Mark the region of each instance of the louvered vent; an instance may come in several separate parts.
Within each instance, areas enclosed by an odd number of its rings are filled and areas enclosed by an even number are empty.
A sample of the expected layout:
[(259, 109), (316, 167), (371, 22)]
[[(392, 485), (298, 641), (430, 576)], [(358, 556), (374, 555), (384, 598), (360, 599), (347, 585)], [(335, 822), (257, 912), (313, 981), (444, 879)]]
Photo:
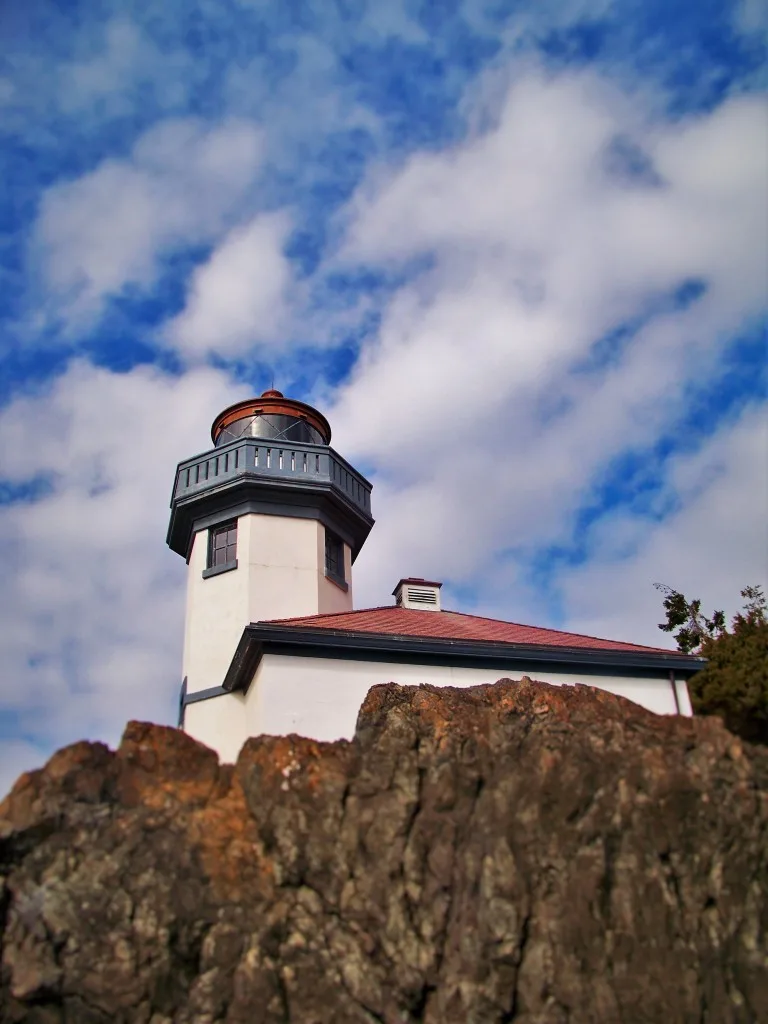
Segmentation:
[(404, 579), (399, 582), (393, 593), (396, 599), (396, 604), (401, 607), (415, 609), (434, 611), (440, 611), (440, 593), (441, 583), (418, 579)]

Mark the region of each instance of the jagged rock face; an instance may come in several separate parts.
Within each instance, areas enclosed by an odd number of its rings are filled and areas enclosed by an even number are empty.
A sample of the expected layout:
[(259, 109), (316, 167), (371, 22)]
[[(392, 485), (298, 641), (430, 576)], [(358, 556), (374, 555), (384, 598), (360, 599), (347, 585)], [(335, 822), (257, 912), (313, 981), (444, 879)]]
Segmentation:
[(23, 777), (0, 809), (0, 895), (2, 934), (0, 1020), (10, 1022), (313, 1024), (515, 1022), (522, 1024), (678, 1022), (751, 1022), (768, 1019), (766, 881), (768, 751), (743, 745), (713, 719), (661, 718), (604, 691), (505, 681), (472, 689), (378, 686), (367, 695), (354, 742), (320, 743), (297, 737), (258, 737), (247, 742), (236, 766), (219, 766), (215, 755), (177, 730), (131, 722), (118, 752), (84, 742), (57, 753), (43, 770)]

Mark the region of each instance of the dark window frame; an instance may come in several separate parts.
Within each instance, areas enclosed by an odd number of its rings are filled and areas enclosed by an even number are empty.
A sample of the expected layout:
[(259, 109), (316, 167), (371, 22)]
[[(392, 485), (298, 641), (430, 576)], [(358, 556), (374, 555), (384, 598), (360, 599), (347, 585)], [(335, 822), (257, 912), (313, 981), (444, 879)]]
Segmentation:
[(237, 519), (210, 527), (208, 533), (206, 567), (202, 574), (204, 578), (230, 571), (237, 568)]
[(325, 532), (325, 553), (324, 564), (325, 576), (344, 591), (348, 590), (348, 584), (345, 578), (345, 561), (344, 542), (334, 533), (326, 527)]

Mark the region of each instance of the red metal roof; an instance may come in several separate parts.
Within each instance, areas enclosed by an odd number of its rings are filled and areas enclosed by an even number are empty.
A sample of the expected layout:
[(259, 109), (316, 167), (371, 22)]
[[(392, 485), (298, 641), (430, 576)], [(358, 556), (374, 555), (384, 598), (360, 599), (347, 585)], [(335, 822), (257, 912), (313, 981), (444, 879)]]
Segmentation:
[(337, 631), (483, 642), (620, 651), (654, 652), (673, 655), (679, 652), (514, 623), (446, 610), (428, 611), (391, 606), (385, 606), (342, 613), (332, 613), (273, 620), (270, 624), (308, 629), (324, 629)]

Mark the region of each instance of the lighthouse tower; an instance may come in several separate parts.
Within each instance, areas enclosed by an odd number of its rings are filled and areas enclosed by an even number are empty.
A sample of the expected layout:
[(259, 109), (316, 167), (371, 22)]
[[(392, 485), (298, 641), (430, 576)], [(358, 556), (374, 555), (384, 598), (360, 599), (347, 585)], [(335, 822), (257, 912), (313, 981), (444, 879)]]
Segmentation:
[(331, 427), (319, 412), (305, 403), (285, 398), (278, 390), (268, 390), (260, 397), (235, 404), (218, 415), (211, 428), (213, 449), (178, 464), (166, 542), (188, 562), (188, 573), (183, 668), (185, 698), (220, 691), (245, 627), (258, 621), (331, 612), (346, 612), (352, 609), (351, 567), (373, 524), (370, 512), (370, 484), (330, 447)]

